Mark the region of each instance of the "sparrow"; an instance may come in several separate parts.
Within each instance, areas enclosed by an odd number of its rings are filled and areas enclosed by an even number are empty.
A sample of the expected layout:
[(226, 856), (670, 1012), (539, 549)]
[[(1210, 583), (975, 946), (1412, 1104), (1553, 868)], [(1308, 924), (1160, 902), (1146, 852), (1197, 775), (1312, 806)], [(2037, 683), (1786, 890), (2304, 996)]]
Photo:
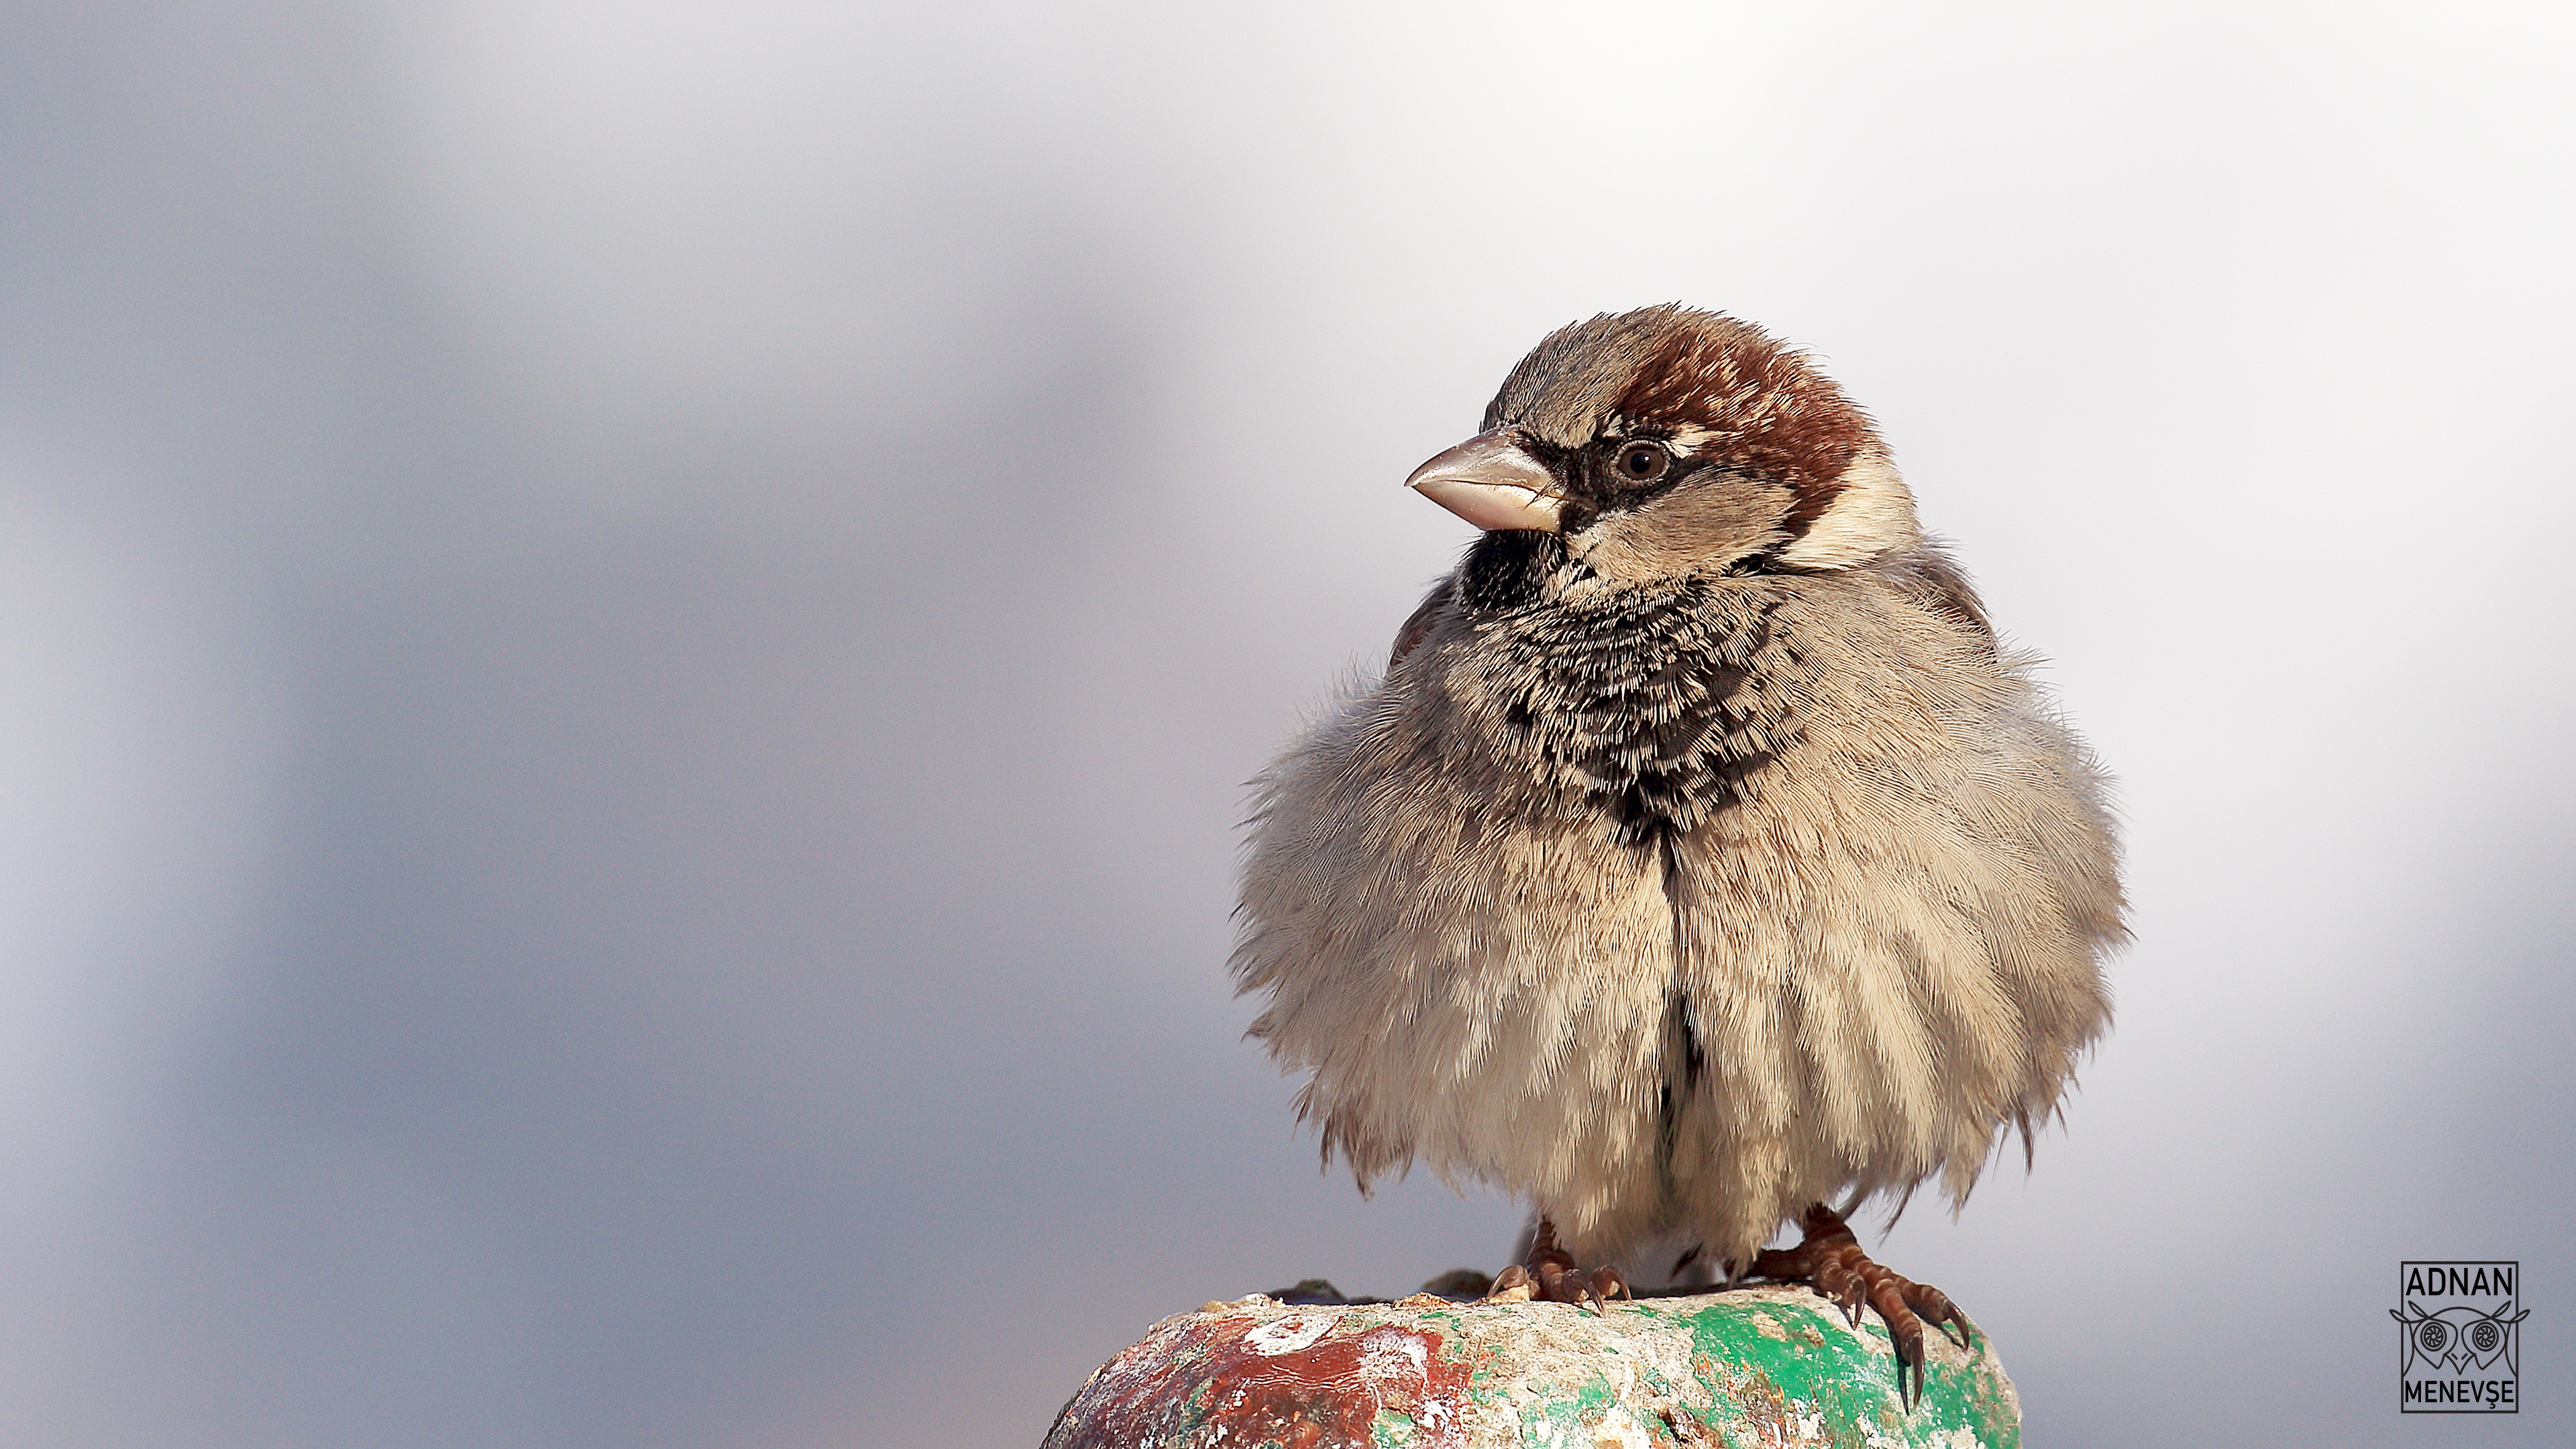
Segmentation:
[[(1675, 1241), (1729, 1275), (1808, 1281), (1858, 1323), (1864, 1304), (1879, 1311), (1920, 1394), (1924, 1325), (1974, 1332), (1950, 1299), (1867, 1258), (1846, 1219), (1872, 1198), (1903, 1203), (1936, 1177), (1958, 1210), (2002, 1141), (2059, 1111), (2079, 1056), (2108, 1026), (2105, 958), (2127, 935), (2105, 775), (2031, 676), (2032, 658), (2001, 649), (1970, 581), (1918, 524), (1913, 499), (1870, 418), (1809, 360), (1743, 320), (1675, 304), (1598, 317), (1554, 331), (1511, 370), (1474, 436), (1416, 469), (1408, 486), (1483, 531), (1399, 629), (1384, 676), (1337, 701), (1255, 780), (1231, 972), (1262, 1005), (1249, 1034), (1302, 1083), (1294, 1105), (1361, 1185), (1414, 1164), (1516, 1193), (1538, 1214), (1528, 1256), (1496, 1279), (1492, 1296), (1604, 1305), (1628, 1286), (1612, 1262)], [(1793, 1220), (1797, 1247), (1762, 1250)]]

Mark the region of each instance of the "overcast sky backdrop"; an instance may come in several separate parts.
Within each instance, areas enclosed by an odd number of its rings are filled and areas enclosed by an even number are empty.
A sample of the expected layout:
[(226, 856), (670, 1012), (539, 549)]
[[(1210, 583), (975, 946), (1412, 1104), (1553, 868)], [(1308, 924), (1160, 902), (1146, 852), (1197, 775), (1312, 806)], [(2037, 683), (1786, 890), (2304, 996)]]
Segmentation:
[[(2116, 966), (2120, 1019), (2031, 1174), (1998, 1172), (1957, 1220), (1918, 1205), (1883, 1256), (1954, 1293), (2000, 1343), (2039, 1443), (2562, 1444), (2576, 1420), (2576, 615), (2569, 399), (2576, 396), (2576, 38), (2565, 6), (2022, 6), (868, 7), (771, 3), (10, 5), (0, 66), (0, 1440), (49, 1447), (1030, 1445), (1084, 1374), (1164, 1314), (1315, 1274), (1380, 1294), (1504, 1256), (1519, 1210), (1418, 1179), (1368, 1202), (1317, 1169), (1223, 975), (1241, 785), (1339, 674), (1372, 661), (1466, 530), (1397, 484), (1471, 427), (1509, 363), (1553, 325), (1677, 297), (1743, 314), (1814, 350), (1880, 420), (1922, 502), (2121, 779), (2138, 943)], [(2405, 1258), (2519, 1258), (2530, 1308), (2518, 1420), (2397, 1418), (2396, 1265)]]

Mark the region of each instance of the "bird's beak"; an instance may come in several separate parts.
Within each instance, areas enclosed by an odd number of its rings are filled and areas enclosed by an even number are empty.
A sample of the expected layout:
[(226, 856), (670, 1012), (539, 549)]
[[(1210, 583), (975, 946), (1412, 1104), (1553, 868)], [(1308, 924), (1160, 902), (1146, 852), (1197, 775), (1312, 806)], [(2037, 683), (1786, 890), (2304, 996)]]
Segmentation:
[(1562, 504), (1556, 479), (1542, 464), (1514, 444), (1503, 430), (1485, 432), (1430, 459), (1411, 474), (1406, 484), (1479, 528), (1491, 531), (1523, 530), (1557, 532)]

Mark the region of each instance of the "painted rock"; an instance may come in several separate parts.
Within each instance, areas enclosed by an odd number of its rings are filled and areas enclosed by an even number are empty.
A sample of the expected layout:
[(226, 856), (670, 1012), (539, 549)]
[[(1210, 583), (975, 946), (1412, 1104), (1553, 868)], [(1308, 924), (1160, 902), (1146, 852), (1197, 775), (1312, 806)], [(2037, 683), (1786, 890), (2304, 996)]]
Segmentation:
[(1293, 1306), (1259, 1295), (1168, 1318), (1093, 1375), (1061, 1412), (1044, 1449), (1259, 1449), (1533, 1446), (1568, 1449), (1727, 1446), (1938, 1446), (1942, 1449), (2018, 1446), (2019, 1399), (1983, 1338), (1969, 1352), (1931, 1333), (1926, 1393), (1910, 1412), (1899, 1402), (1893, 1345), (1873, 1313), (1856, 1329), (1805, 1287), (1759, 1287), (1724, 1293), (1612, 1303), (1606, 1316), (1548, 1302), (1473, 1306), (1424, 1297), (1377, 1305)]

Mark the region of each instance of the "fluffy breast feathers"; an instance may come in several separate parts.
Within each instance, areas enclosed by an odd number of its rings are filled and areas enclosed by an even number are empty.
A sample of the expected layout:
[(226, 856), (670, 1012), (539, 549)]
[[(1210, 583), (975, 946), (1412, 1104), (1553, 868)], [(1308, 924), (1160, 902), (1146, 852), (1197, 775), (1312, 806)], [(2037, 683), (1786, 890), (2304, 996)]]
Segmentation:
[(1551, 1216), (1577, 1253), (1618, 1254), (1653, 1235), (1686, 1232), (1719, 1257), (1742, 1258), (1809, 1203), (1908, 1190), (1932, 1176), (1963, 1198), (2006, 1127), (2046, 1117), (2109, 1011), (2098, 959), (2122, 934), (2112, 837), (2095, 768), (2011, 657), (1998, 654), (1967, 588), (1937, 551), (1918, 545), (1832, 572), (1609, 580), (1530, 608), (1470, 606), (1466, 570), (1433, 594), (1388, 675), (1292, 744), (1261, 782), (1240, 910), (1239, 987), (1267, 998), (1253, 1030), (1284, 1068), (1308, 1074), (1298, 1105), (1362, 1182), (1414, 1162), (1516, 1191)]

